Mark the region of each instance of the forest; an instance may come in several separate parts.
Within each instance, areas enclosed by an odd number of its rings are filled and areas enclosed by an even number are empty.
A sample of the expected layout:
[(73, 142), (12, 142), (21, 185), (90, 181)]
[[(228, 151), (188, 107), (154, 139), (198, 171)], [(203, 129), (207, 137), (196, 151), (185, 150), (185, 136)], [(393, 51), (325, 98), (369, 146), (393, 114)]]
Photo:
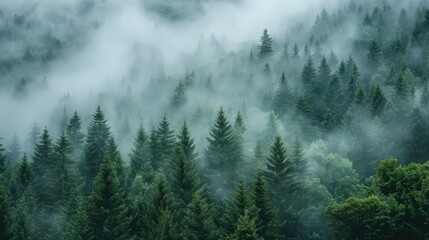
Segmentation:
[(147, 239), (152, 240), (318, 240), (429, 239), (429, 0), (314, 0), (308, 1), (282, 0), (126, 0), (122, 1), (104, 0), (18, 0), (0, 2), (0, 239), (71, 240)]

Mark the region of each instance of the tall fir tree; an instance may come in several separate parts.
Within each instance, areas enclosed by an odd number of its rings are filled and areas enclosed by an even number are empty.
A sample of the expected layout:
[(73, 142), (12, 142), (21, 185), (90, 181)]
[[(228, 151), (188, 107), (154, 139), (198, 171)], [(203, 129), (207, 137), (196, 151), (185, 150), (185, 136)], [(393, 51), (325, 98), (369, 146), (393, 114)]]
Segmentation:
[(149, 144), (148, 142), (149, 148), (149, 159), (151, 163), (152, 169), (156, 170), (156, 171), (160, 170), (162, 164), (162, 159), (163, 155), (160, 142), (159, 137), (155, 128), (152, 128), (152, 129), (149, 136)]
[(64, 132), (60, 136), (56, 142), (53, 147), (53, 162), (50, 171), (48, 172), (48, 176), (52, 184), (51, 188), (53, 192), (51, 193), (56, 196), (55, 202), (60, 201), (64, 203), (66, 201), (69, 194), (70, 180), (71, 176), (70, 172), (73, 162), (70, 156), (72, 152), (72, 147)]
[(0, 175), (0, 229), (0, 239), (11, 239), (13, 235), (13, 215), (10, 196), (4, 184), (5, 180), (3, 180), (3, 176)]
[(105, 154), (99, 171), (94, 181), (93, 189), (88, 199), (88, 214), (90, 225), (96, 239), (128, 239), (128, 233), (127, 235), (129, 219), (126, 215), (127, 210), (124, 198), (124, 193), (121, 188), (114, 166), (114, 162), (109, 158), (109, 154)]
[(383, 111), (386, 103), (386, 99), (379, 85), (380, 84), (376, 84), (375, 88), (371, 97), (371, 112), (373, 116), (379, 116)]
[(24, 153), (24, 155), (20, 164), (18, 164), (16, 177), (16, 181), (23, 192), (32, 182), (33, 178), (33, 174), (31, 166), (29, 162), (28, 161), (26, 153)]
[(226, 237), (225, 239), (228, 240), (262, 240), (265, 238), (260, 237), (258, 234), (258, 230), (257, 226), (256, 219), (250, 211), (250, 210), (246, 209), (244, 215), (241, 215), (237, 221), (234, 232)]
[(18, 137), (17, 133), (15, 133), (8, 147), (8, 150), (6, 155), (7, 157), (6, 166), (11, 167), (12, 167), (19, 163), (22, 157), (22, 150), (19, 138)]
[(81, 173), (84, 181), (83, 186), (82, 192), (86, 197), (91, 192), (94, 179), (97, 174), (104, 157), (104, 153), (106, 150), (109, 138), (111, 134), (110, 129), (105, 118), (104, 114), (98, 105), (90, 123), (88, 127), (88, 132), (86, 138), (86, 143), (83, 161), (81, 165)]
[(210, 132), (210, 135), (207, 139), (209, 143), (206, 152), (206, 161), (207, 167), (206, 167), (212, 190), (219, 193), (224, 198), (229, 196), (233, 190), (233, 187), (235, 183), (239, 164), (241, 162), (239, 148), (237, 148), (237, 141), (232, 127), (229, 123), (224, 112), (223, 107), (219, 109), (215, 122)]
[(260, 41), (261, 39), (261, 44), (259, 47), (259, 58), (264, 59), (270, 56), (273, 52), (272, 46), (273, 42), (273, 41), (269, 34), (267, 29), (264, 29)]
[(293, 99), (292, 94), (289, 88), (284, 72), (283, 72), (280, 80), (279, 85), (274, 95), (272, 105), (273, 103), (273, 109), (276, 114), (281, 117), (284, 115), (291, 105)]
[(68, 224), (67, 230), (66, 234), (65, 239), (69, 240), (84, 239), (89, 240), (93, 240), (94, 238), (93, 232), (90, 226), (90, 221), (88, 215), (83, 206), (79, 206), (75, 214), (73, 214)]
[(209, 204), (202, 191), (204, 191), (201, 189), (194, 193), (192, 200), (188, 205), (185, 212), (184, 223), (184, 235), (185, 239), (194, 240), (211, 240), (218, 239), (217, 227), (213, 218), (213, 214), (209, 205)]
[(130, 167), (129, 182), (131, 183), (137, 175), (141, 173), (144, 168), (144, 166), (150, 164), (149, 160), (148, 137), (145, 132), (143, 125), (144, 124), (141, 124), (138, 130), (135, 139), (134, 137), (133, 147), (130, 154), (129, 153), (130, 161)]
[(82, 147), (84, 140), (84, 135), (81, 131), (81, 119), (76, 110), (73, 115), (70, 119), (68, 123), (66, 128), (66, 132), (75, 153), (79, 153), (82, 148)]
[(174, 131), (171, 130), (170, 127), (166, 114), (165, 113), (158, 127), (157, 132), (158, 137), (161, 151), (161, 159), (159, 163), (159, 167), (164, 170), (166, 170), (168, 163), (168, 161), (174, 149), (175, 139)]
[(183, 124), (179, 133), (177, 136), (177, 144), (183, 149), (186, 159), (192, 164), (196, 164), (197, 162), (198, 154), (195, 149), (196, 148), (194, 140), (192, 137), (186, 121)]

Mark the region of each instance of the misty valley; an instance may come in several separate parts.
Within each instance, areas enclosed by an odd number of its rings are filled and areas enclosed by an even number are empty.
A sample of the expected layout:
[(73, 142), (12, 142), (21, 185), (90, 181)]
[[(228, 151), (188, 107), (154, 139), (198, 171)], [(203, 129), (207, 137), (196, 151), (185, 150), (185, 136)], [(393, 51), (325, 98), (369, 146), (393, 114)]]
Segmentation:
[(0, 4), (0, 240), (48, 239), (81, 240), (138, 239), (161, 240), (318, 240), (429, 239), (429, 4), (428, 0), (154, 0), (2, 0)]

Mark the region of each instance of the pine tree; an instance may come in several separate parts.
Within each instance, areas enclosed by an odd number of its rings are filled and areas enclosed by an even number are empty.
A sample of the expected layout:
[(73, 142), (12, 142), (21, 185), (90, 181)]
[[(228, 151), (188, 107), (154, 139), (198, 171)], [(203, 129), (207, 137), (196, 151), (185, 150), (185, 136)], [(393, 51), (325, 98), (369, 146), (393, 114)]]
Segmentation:
[(244, 215), (240, 216), (238, 220), (237, 219), (236, 227), (233, 233), (227, 236), (225, 240), (262, 240), (265, 238), (261, 238), (258, 234), (257, 231), (258, 231), (255, 217), (253, 217), (251, 212), (249, 211), (251, 210), (246, 209)]
[(198, 154), (195, 149), (195, 143), (193, 138), (192, 137), (187, 124), (185, 120), (182, 126), (180, 133), (177, 136), (177, 143), (183, 150), (186, 158), (191, 164), (195, 164), (197, 160), (198, 156)]
[(73, 164), (73, 160), (69, 157), (72, 151), (72, 147), (64, 132), (63, 132), (58, 139), (53, 147), (53, 158), (54, 160), (51, 165), (47, 175), (49, 180), (51, 183), (50, 189), (52, 190), (52, 193), (55, 197), (55, 202), (60, 201), (64, 202), (67, 198), (69, 192), (70, 170)]
[[(45, 128), (41, 137), (39, 143), (37, 143), (34, 151), (33, 161), (34, 181), (34, 188), (40, 204), (41, 203), (45, 206), (52, 206), (55, 202), (55, 193), (52, 187), (54, 179), (50, 178), (49, 174), (53, 170), (52, 167), (54, 166), (53, 153), (53, 148), (51, 139), (48, 132), (47, 128)], [(48, 229), (42, 229), (43, 231)]]
[(42, 133), (42, 131), (36, 122), (34, 122), (30, 132), (28, 135), (27, 144), (28, 145), (27, 148), (28, 150), (32, 150), (28, 152), (30, 152), (35, 148), (38, 141), (39, 140)]
[(280, 117), (284, 115), (289, 108), (291, 104), (293, 98), (290, 90), (286, 81), (286, 78), (284, 72), (283, 72), (281, 77), (280, 82), (273, 99), (273, 109), (276, 114)]
[(67, 123), (66, 132), (75, 153), (79, 152), (81, 150), (84, 140), (84, 135), (81, 131), (81, 119), (76, 110), (73, 115), (70, 119), (68, 125)]
[(149, 160), (148, 137), (145, 132), (143, 125), (141, 124), (134, 139), (133, 146), (131, 153), (129, 155), (131, 161), (130, 162), (130, 168), (129, 181), (130, 183), (134, 180), (135, 176), (141, 173), (143, 169), (146, 164), (149, 164)]
[(238, 134), (236, 135), (242, 136), (244, 133), (246, 129), (242, 115), (240, 111), (238, 111), (235, 118), (234, 126), (235, 132)]
[(17, 182), (22, 189), (24, 190), (31, 184), (33, 177), (33, 175), (31, 167), (29, 162), (28, 162), (26, 153), (25, 152), (22, 161), (18, 166), (17, 178)]
[(395, 82), (394, 86), (395, 92), (395, 99), (397, 102), (399, 104), (406, 99), (407, 95), (407, 87), (403, 77), (401, 75)]
[[(4, 154), (5, 150), (0, 142), (0, 174), (4, 173), (6, 169), (6, 155)], [(1, 141), (3, 139), (1, 138), (0, 138)]]
[(269, 34), (267, 29), (264, 29), (263, 33), (261, 37), (261, 44), (259, 47), (259, 58), (263, 59), (268, 57), (271, 56), (272, 52), (273, 52), (272, 47), (273, 41)]
[(164, 170), (165, 170), (167, 165), (168, 165), (168, 160), (173, 152), (174, 149), (175, 139), (174, 131), (170, 130), (169, 123), (165, 114), (164, 115), (158, 127), (157, 132), (158, 137), (160, 146), (161, 154), (161, 159), (159, 163), (159, 167)]
[(13, 232), (13, 238), (11, 239), (18, 240), (22, 240), (37, 239), (38, 233), (36, 223), (34, 217), (29, 208), (28, 203), (24, 197), (19, 200), (19, 201), (13, 215), (14, 215)]
[(265, 168), (265, 156), (262, 143), (259, 139), (256, 143), (255, 147), (252, 154), (252, 162), (256, 164), (257, 168), (256, 166), (257, 169), (261, 169)]
[(383, 94), (379, 85), (377, 84), (375, 87), (373, 94), (371, 98), (371, 112), (373, 116), (379, 116), (382, 112), (386, 103), (386, 99)]
[(286, 199), (293, 193), (297, 190), (298, 186), (296, 170), (294, 167), (293, 163), (288, 157), (286, 153), (286, 149), (283, 145), (283, 143), (280, 136), (276, 136), (271, 148), (270, 153), (267, 158), (267, 169), (265, 172), (268, 182), (272, 190), (273, 196), (277, 205), (288, 206), (287, 203), (289, 203), (291, 199)]
[(170, 104), (173, 110), (177, 110), (179, 109), (186, 103), (187, 99), (185, 93), (186, 88), (185, 87), (184, 83), (181, 81), (179, 81), (174, 91), (174, 95), (171, 100), (171, 102)]
[(126, 215), (126, 207), (124, 199), (124, 194), (120, 187), (120, 183), (114, 168), (114, 162), (109, 158), (109, 154), (106, 154), (101, 164), (100, 169), (94, 181), (93, 191), (91, 193), (88, 200), (88, 214), (90, 225), (96, 239), (127, 239), (128, 219)]
[(11, 204), (11, 200), (8, 192), (5, 186), (4, 185), (4, 181), (1, 175), (0, 178), (0, 229), (0, 239), (9, 239), (13, 236), (12, 213), (13, 215)]
[(293, 49), (293, 57), (294, 59), (298, 59), (300, 57), (300, 53), (298, 45), (295, 43)]
[(286, 41), (283, 45), (282, 59), (284, 60), (288, 60), (289, 58), (289, 51), (288, 47), (289, 47), (287, 42)]
[(152, 169), (156, 170), (157, 171), (160, 169), (162, 161), (162, 151), (159, 138), (157, 132), (155, 128), (152, 128), (149, 138), (149, 161), (150, 159)]
[(267, 187), (263, 172), (263, 171), (259, 169), (253, 181), (252, 188), (252, 197), (256, 207), (258, 210), (258, 219), (260, 220), (257, 224), (257, 231), (258, 235), (267, 240), (272, 239), (277, 239), (278, 235), (277, 230), (278, 226), (276, 222), (276, 211), (273, 205), (272, 205), (269, 191)]
[(336, 124), (335, 123), (335, 119), (334, 119), (332, 111), (328, 108), (327, 108), (324, 113), (323, 118), (322, 126), (325, 130), (329, 132), (330, 131), (334, 129)]
[(94, 179), (97, 174), (104, 156), (104, 152), (106, 151), (108, 141), (111, 134), (110, 129), (105, 118), (104, 114), (99, 105), (94, 113), (93, 118), (90, 124), (89, 124), (84, 156), (81, 172), (84, 179), (83, 194), (87, 195), (91, 192)]
[(155, 224), (153, 225), (149, 228), (149, 232), (148, 239), (161, 240), (179, 240), (181, 236), (181, 234), (177, 231), (179, 230), (178, 225), (174, 218), (173, 213), (169, 210), (161, 210), (160, 213), (161, 213)]
[(309, 94), (313, 94), (315, 90), (316, 84), (316, 71), (313, 64), (313, 60), (310, 58), (309, 58), (303, 69), (301, 73), (301, 80), (303, 84), (306, 91), (308, 91)]
[(212, 240), (217, 239), (216, 227), (211, 210), (209, 204), (207, 200), (202, 192), (203, 190), (201, 189), (194, 193), (191, 203), (189, 203), (186, 209), (184, 220), (184, 235), (185, 239), (194, 240)]
[(20, 141), (17, 134), (15, 133), (10, 144), (9, 145), (8, 150), (6, 155), (7, 157), (6, 166), (10, 167), (14, 166), (18, 163), (19, 163), (22, 157), (22, 151)]
[(170, 168), (170, 174), (171, 178), (170, 182), (173, 190), (178, 198), (185, 206), (191, 202), (193, 194), (197, 190), (199, 185), (197, 176), (194, 170), (192, 163), (187, 159), (183, 150), (180, 146), (177, 146), (173, 155)]
[(408, 163), (415, 162), (419, 162), (423, 163), (427, 161), (429, 157), (429, 152), (426, 146), (429, 142), (429, 126), (420, 108), (414, 108), (410, 116), (411, 120), (411, 128), (410, 135), (407, 146), (408, 154), (406, 162)]
[(375, 40), (372, 40), (369, 47), (367, 59), (369, 66), (373, 68), (376, 68), (379, 64), (381, 60), (381, 57), (382, 53), (379, 47), (379, 46)]
[[(149, 237), (155, 237), (156, 233), (159, 233), (158, 229), (163, 226), (165, 226), (169, 223), (173, 223), (176, 218), (176, 204), (172, 195), (165, 177), (161, 175), (157, 177), (152, 187), (146, 209), (147, 209), (145, 219), (146, 223), (145, 225), (146, 229), (145, 230), (147, 238), (152, 239)], [(171, 216), (174, 220), (170, 220)], [(172, 226), (175, 228), (177, 226)], [(168, 220), (168, 222), (164, 221)], [(164, 218), (169, 217), (166, 219)]]
[(304, 156), (302, 144), (300, 139), (297, 135), (293, 142), (292, 149), (291, 157), (290, 158), (294, 166), (294, 168), (299, 177), (301, 178), (305, 177), (307, 170), (307, 162)]
[(232, 234), (238, 221), (241, 217), (245, 215), (246, 210), (248, 210), (252, 218), (257, 218), (258, 214), (258, 210), (255, 205), (251, 192), (247, 185), (244, 182), (240, 181), (237, 186), (235, 193), (232, 199), (228, 204), (225, 210), (222, 220), (223, 231), (225, 236)]
[(90, 240), (94, 239), (94, 236), (92, 230), (90, 226), (90, 221), (88, 216), (84, 208), (85, 207), (80, 206), (77, 210), (77, 212), (72, 216), (70, 221), (68, 224), (67, 231), (65, 239), (69, 240), (73, 240), (80, 239)]
[(207, 138), (208, 142), (208, 147), (206, 151), (207, 169), (212, 189), (225, 197), (229, 195), (233, 188), (236, 177), (241, 155), (237, 147), (237, 143), (232, 126), (229, 123), (225, 115), (223, 108), (219, 109), (215, 122), (212, 128), (211, 127), (210, 137)]
[(323, 56), (319, 66), (318, 68), (317, 77), (317, 81), (320, 86), (318, 89), (323, 92), (326, 88), (330, 80), (331, 69), (325, 56)]

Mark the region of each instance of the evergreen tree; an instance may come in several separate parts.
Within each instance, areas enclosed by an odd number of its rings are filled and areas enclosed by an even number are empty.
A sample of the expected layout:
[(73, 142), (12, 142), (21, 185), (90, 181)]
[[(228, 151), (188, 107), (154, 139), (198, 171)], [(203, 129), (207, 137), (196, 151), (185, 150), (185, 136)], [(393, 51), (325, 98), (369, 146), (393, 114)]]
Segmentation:
[(382, 53), (379, 47), (379, 46), (375, 40), (372, 40), (369, 47), (367, 59), (369, 66), (373, 68), (376, 68), (379, 64), (381, 60), (381, 57)]
[(84, 156), (81, 172), (84, 179), (83, 194), (87, 195), (91, 192), (92, 186), (94, 179), (97, 174), (104, 156), (104, 152), (106, 151), (108, 141), (111, 134), (110, 129), (105, 118), (104, 114), (98, 105), (93, 117), (91, 123), (89, 124)]
[(51, 187), (52, 191), (52, 194), (56, 196), (56, 201), (66, 201), (69, 192), (70, 170), (72, 166), (73, 162), (70, 156), (72, 151), (72, 147), (64, 132), (63, 132), (58, 139), (55, 144), (53, 148), (53, 156), (55, 160), (52, 165), (50, 171), (48, 172), (48, 176), (51, 180), (49, 181), (53, 183)]
[(255, 147), (252, 154), (252, 162), (257, 166), (256, 169), (261, 169), (265, 168), (265, 156), (262, 143), (259, 139), (256, 143)]
[(282, 59), (284, 60), (288, 60), (289, 58), (289, 51), (288, 47), (289, 47), (287, 42), (286, 41), (283, 45)]
[(371, 100), (371, 112), (373, 115), (374, 116), (379, 116), (382, 112), (386, 103), (386, 99), (383, 94), (379, 85), (377, 84), (373, 93)]
[(141, 173), (145, 165), (149, 164), (149, 156), (148, 141), (149, 141), (148, 137), (145, 132), (143, 125), (141, 124), (137, 132), (137, 134), (135, 138), (134, 137), (133, 147), (130, 154), (129, 155), (131, 161), (130, 162), (130, 168), (129, 181), (130, 183), (134, 180), (135, 176)]
[(211, 210), (209, 204), (207, 200), (202, 192), (203, 190), (201, 189), (194, 193), (191, 203), (189, 203), (186, 209), (184, 220), (184, 235), (185, 239), (194, 240), (212, 240), (217, 239), (217, 232), (216, 227)]
[(27, 188), (31, 183), (33, 178), (32, 170), (29, 162), (28, 162), (26, 153), (25, 152), (22, 161), (18, 166), (17, 178), (17, 182), (19, 185), (23, 190)]
[(332, 111), (328, 108), (327, 108), (324, 113), (323, 118), (322, 126), (325, 130), (330, 131), (334, 129), (335, 127), (335, 119), (334, 119)]
[(288, 157), (286, 153), (286, 149), (283, 145), (283, 143), (280, 136), (276, 136), (271, 148), (270, 153), (267, 158), (267, 169), (265, 172), (267, 180), (270, 185), (276, 204), (288, 207), (288, 203), (291, 201), (290, 196), (298, 189), (297, 174), (292, 161)]
[(428, 122), (424, 119), (426, 119), (419, 108), (414, 108), (410, 116), (411, 120), (411, 124), (410, 135), (407, 148), (408, 152), (406, 163), (417, 162), (426, 162), (429, 158), (429, 152), (426, 146), (429, 142), (429, 127)]
[(186, 88), (185, 87), (184, 83), (181, 81), (179, 81), (174, 91), (174, 95), (172, 98), (171, 103), (170, 103), (173, 110), (177, 110), (183, 106), (186, 103), (187, 99), (185, 93)]
[(293, 57), (295, 60), (299, 58), (300, 57), (300, 53), (298, 45), (295, 43), (293, 49)]
[(277, 239), (278, 235), (277, 230), (278, 226), (276, 222), (276, 211), (274, 207), (271, 202), (270, 194), (265, 181), (264, 175), (262, 170), (258, 170), (258, 171), (253, 181), (252, 190), (252, 197), (256, 207), (258, 210), (258, 216), (259, 222), (257, 222), (257, 231), (258, 235), (267, 240), (272, 239)]
[(240, 111), (238, 111), (236, 117), (235, 116), (234, 128), (237, 135), (242, 136), (244, 133), (246, 129), (242, 115)]
[(120, 183), (114, 168), (114, 162), (110, 159), (108, 154), (106, 154), (101, 164), (100, 169), (94, 181), (93, 190), (88, 199), (88, 214), (90, 225), (96, 239), (127, 239), (127, 234), (129, 219), (126, 215), (126, 207), (124, 199), (124, 194), (120, 187)]
[(258, 234), (257, 231), (258, 231), (255, 217), (252, 217), (252, 213), (247, 209), (246, 208), (244, 215), (240, 216), (236, 224), (236, 228), (232, 234), (226, 237), (227, 240), (262, 240), (265, 238), (261, 238)]
[(171, 184), (172, 188), (176, 195), (181, 201), (185, 206), (191, 202), (193, 194), (198, 188), (198, 179), (193, 167), (192, 163), (187, 159), (183, 150), (180, 146), (177, 146), (173, 155), (170, 168)]
[(223, 108), (219, 109), (215, 122), (212, 128), (211, 127), (210, 137), (207, 138), (208, 142), (208, 147), (206, 151), (207, 167), (212, 189), (220, 194), (224, 196), (228, 196), (233, 188), (237, 173), (239, 163), (241, 162), (239, 148), (237, 148), (237, 142), (233, 130), (226, 117)]
[(160, 146), (161, 154), (161, 160), (158, 167), (159, 167), (164, 170), (165, 170), (167, 165), (168, 165), (168, 160), (173, 152), (174, 149), (175, 139), (174, 131), (170, 130), (169, 123), (165, 114), (164, 115), (158, 127), (157, 132), (158, 137)]
[(284, 72), (283, 72), (281, 77), (280, 82), (273, 99), (273, 109), (275, 113), (279, 116), (283, 116), (289, 108), (291, 104), (293, 98), (290, 90), (286, 81), (286, 78)]
[(17, 240), (22, 240), (37, 239), (38, 233), (36, 223), (34, 217), (29, 208), (28, 203), (24, 197), (20, 199), (14, 212), (13, 235), (12, 239)]
[(27, 144), (27, 150), (30, 150), (27, 152), (33, 152), (31, 151), (35, 148), (38, 141), (39, 140), (42, 133), (42, 131), (36, 122), (34, 122), (30, 132), (28, 135)]
[(330, 80), (330, 78), (331, 70), (327, 60), (326, 57), (323, 56), (317, 71), (317, 81), (320, 86), (319, 89), (320, 91), (324, 91), (326, 88)]
[(237, 223), (240, 218), (245, 215), (246, 210), (248, 210), (252, 218), (257, 218), (258, 214), (258, 210), (255, 206), (251, 192), (244, 182), (240, 181), (238, 185), (233, 198), (228, 204), (225, 210), (222, 220), (222, 224), (224, 232), (224, 235), (229, 236), (227, 235), (233, 234)]
[(273, 51), (272, 48), (273, 41), (269, 34), (267, 29), (264, 29), (263, 33), (261, 37), (261, 44), (259, 47), (259, 58), (263, 59), (264, 58), (270, 57)]
[(407, 95), (407, 87), (403, 77), (401, 75), (395, 82), (394, 86), (395, 92), (395, 100), (396, 100), (398, 104), (400, 104), (406, 99)]
[(80, 206), (77, 210), (77, 212), (72, 216), (70, 221), (68, 224), (67, 231), (65, 239), (69, 240), (73, 240), (80, 239), (90, 240), (94, 239), (94, 236), (92, 230), (90, 226), (90, 221), (88, 216), (84, 208), (85, 207)]
[[(4, 154), (5, 150), (0, 142), (0, 174), (4, 173), (6, 169), (6, 155)], [(1, 141), (3, 139), (1, 138), (0, 138)]]
[(307, 168), (307, 162), (304, 156), (302, 144), (300, 138), (297, 136), (294, 140), (292, 146), (292, 151), (291, 156), (290, 158), (299, 177), (302, 178), (306, 176)]
[(7, 157), (6, 166), (11, 167), (11, 166), (15, 166), (15, 164), (19, 163), (22, 157), (22, 151), (20, 143), (20, 141), (17, 134), (15, 133), (10, 144), (9, 145), (8, 150), (6, 155)]
[(181, 147), (184, 152), (185, 156), (189, 163), (193, 164), (197, 162), (198, 154), (195, 149), (195, 143), (193, 138), (192, 137), (187, 124), (185, 120), (182, 126), (180, 133), (177, 136), (178, 141), (177, 144)]
[(70, 119), (68, 125), (67, 123), (66, 132), (75, 153), (79, 152), (81, 150), (83, 142), (84, 142), (84, 135), (81, 131), (81, 119), (77, 112), (76, 110), (73, 115)]
[(316, 71), (313, 64), (313, 60), (310, 58), (309, 58), (303, 69), (301, 73), (301, 80), (304, 86), (304, 88), (309, 94), (313, 94), (316, 92), (314, 92), (316, 88)]
[(160, 143), (159, 137), (155, 128), (152, 128), (149, 138), (149, 157), (151, 164), (152, 169), (156, 170), (157, 171), (160, 169), (162, 160), (162, 151)]
[(12, 215), (13, 215), (10, 196), (5, 186), (4, 185), (4, 181), (1, 175), (0, 177), (0, 230), (0, 239), (11, 239), (13, 235), (13, 230), (12, 219), (13, 221)]

